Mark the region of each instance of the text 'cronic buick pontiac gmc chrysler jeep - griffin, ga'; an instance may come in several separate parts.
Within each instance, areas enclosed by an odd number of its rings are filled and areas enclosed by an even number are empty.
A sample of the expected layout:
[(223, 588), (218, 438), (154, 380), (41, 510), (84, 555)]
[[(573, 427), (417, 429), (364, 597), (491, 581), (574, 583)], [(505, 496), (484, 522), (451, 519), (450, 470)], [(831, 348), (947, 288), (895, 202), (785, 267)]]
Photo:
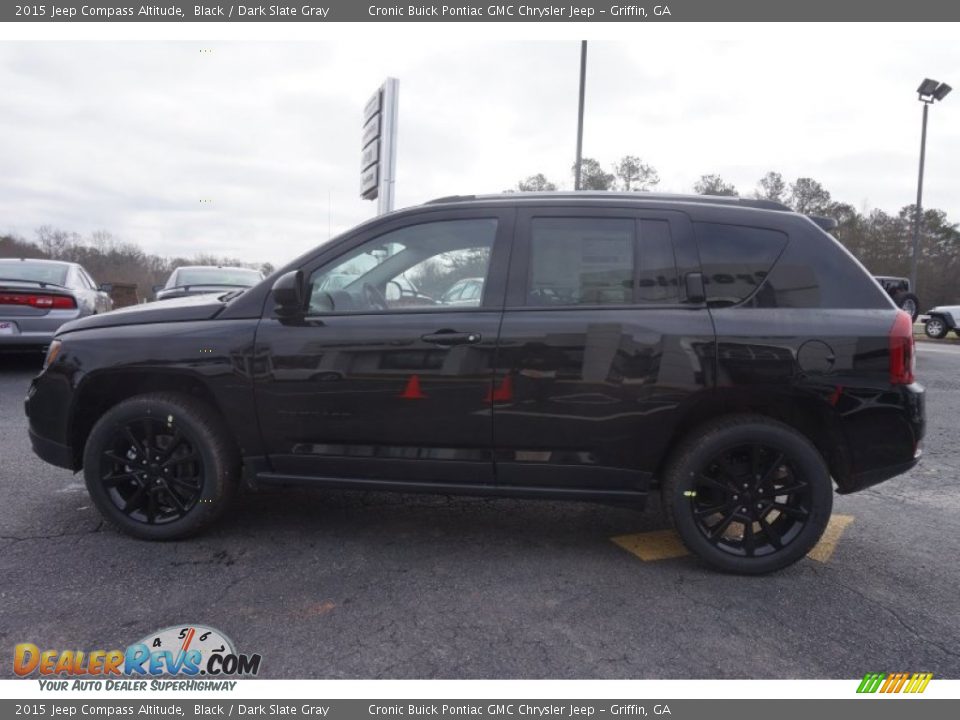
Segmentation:
[(74, 321), (61, 328), (25, 401), (33, 447), (47, 461), (84, 474), (91, 498), (107, 520), (136, 537), (159, 540), (185, 537), (203, 529), (223, 513), (237, 488), (277, 484), (603, 501), (638, 506), (654, 491), (687, 547), (714, 568), (743, 573), (768, 573), (800, 559), (818, 542), (831, 514), (833, 492), (851, 493), (909, 470), (918, 462), (924, 429), (924, 389), (915, 382), (912, 323), (865, 270), (828, 232), (830, 221), (798, 215), (775, 203), (728, 198), (604, 193), (551, 193), (450, 197), (376, 218), (307, 253), (249, 290), (159, 302)]

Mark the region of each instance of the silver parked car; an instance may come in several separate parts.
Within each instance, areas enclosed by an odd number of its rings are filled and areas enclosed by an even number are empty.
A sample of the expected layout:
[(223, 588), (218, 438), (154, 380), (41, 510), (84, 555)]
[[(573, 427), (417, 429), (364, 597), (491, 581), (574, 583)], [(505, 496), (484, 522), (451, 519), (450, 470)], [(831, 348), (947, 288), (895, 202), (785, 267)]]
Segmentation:
[(247, 268), (214, 266), (180, 266), (172, 272), (165, 285), (154, 287), (156, 301), (201, 294), (218, 293), (222, 294), (235, 290), (244, 290), (259, 283), (264, 277), (261, 272)]
[(82, 266), (75, 263), (37, 259), (0, 258), (0, 350), (23, 350), (46, 347), (60, 326), (73, 319), (110, 311), (113, 303), (108, 294), (111, 288), (109, 284), (98, 286)]

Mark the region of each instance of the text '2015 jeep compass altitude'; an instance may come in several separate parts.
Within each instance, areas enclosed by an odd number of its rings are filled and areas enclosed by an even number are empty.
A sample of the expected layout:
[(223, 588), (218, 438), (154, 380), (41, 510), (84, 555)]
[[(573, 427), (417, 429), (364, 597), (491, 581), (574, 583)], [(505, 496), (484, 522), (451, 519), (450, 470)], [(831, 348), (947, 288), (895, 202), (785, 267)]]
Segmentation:
[(136, 307), (73, 322), (61, 329), (26, 399), (33, 447), (46, 461), (84, 473), (91, 497), (105, 518), (133, 536), (163, 541), (201, 531), (221, 514), (238, 485), (303, 484), (331, 487), (614, 501), (640, 506), (650, 492), (660, 492), (666, 512), (689, 549), (716, 568), (749, 574), (777, 570), (803, 557), (818, 541), (831, 514), (833, 491), (853, 492), (906, 471), (918, 461), (924, 428), (923, 388), (915, 382), (912, 324), (856, 260), (814, 220), (774, 203), (726, 198), (603, 193), (450, 197), (374, 219), (305, 255), (246, 292), (204, 296)]

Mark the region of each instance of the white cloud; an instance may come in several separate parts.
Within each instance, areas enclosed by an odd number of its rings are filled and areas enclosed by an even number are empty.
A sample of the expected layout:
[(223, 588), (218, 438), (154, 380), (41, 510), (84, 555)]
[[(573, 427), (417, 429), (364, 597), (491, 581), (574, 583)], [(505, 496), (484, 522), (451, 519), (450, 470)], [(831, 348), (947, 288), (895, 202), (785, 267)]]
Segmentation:
[[(353, 37), (314, 43), (188, 42), (112, 43), (0, 43), (0, 158), (0, 229), (30, 237), (37, 226), (48, 223), (83, 233), (104, 228), (151, 251), (170, 255), (204, 251), (279, 264), (375, 213), (374, 205), (358, 198), (360, 108), (386, 75), (400, 77), (400, 131), (397, 192), (398, 207), (453, 193), (496, 192), (537, 171), (569, 186), (575, 141), (579, 46), (574, 41), (491, 42), (444, 36), (439, 27), (431, 34), (367, 45)], [(960, 60), (949, 27), (865, 25), (679, 25), (635, 27), (628, 40), (590, 43), (584, 152), (608, 165), (625, 153), (640, 155), (659, 169), (664, 190), (688, 192), (700, 174), (716, 172), (748, 193), (766, 170), (817, 178), (840, 200), (894, 211), (914, 200), (921, 110), (912, 90), (926, 74), (960, 86)], [(943, 208), (959, 221), (960, 97), (951, 96), (931, 110), (925, 204)]]

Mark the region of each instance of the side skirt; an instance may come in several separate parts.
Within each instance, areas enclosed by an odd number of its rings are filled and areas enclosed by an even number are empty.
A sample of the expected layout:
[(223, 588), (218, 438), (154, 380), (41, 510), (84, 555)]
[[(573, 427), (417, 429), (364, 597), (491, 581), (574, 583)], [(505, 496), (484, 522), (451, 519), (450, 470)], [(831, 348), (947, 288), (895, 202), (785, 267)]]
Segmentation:
[(524, 486), (430, 482), (421, 482), (289, 475), (271, 472), (258, 472), (256, 476), (256, 485), (296, 485), (330, 489), (445, 494), (515, 498), (586, 501), (627, 505), (639, 508), (644, 506), (647, 494), (636, 490), (584, 489), (564, 487)]

